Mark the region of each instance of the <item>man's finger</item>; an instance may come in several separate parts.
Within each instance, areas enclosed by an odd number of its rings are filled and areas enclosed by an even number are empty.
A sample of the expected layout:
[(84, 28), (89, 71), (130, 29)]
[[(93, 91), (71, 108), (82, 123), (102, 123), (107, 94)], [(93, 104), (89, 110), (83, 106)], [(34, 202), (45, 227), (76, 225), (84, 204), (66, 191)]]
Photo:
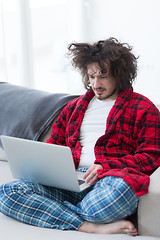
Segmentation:
[(98, 171), (94, 170), (88, 175), (86, 182), (87, 183), (88, 183), (93, 179), (96, 177), (97, 177), (97, 172)]
[(84, 175), (84, 177), (82, 178), (86, 179), (90, 174), (93, 170), (93, 166), (89, 168)]

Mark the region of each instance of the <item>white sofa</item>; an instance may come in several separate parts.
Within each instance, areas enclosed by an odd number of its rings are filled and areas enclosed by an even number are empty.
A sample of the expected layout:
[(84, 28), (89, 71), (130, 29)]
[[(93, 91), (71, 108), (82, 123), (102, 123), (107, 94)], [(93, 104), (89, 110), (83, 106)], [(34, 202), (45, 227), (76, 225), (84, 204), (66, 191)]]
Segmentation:
[[(0, 213), (0, 233), (2, 238), (8, 240), (10, 239), (15, 240), (20, 240), (31, 239), (29, 240), (38, 239), (46, 239), (48, 240), (53, 239), (62, 240), (66, 239), (75, 240), (90, 240), (88, 239), (97, 240), (122, 240), (120, 239), (127, 240), (132, 239), (134, 237), (124, 234), (114, 234), (110, 235), (96, 234), (92, 234), (82, 233), (74, 231), (63, 231), (36, 227), (21, 223), (6, 216)], [(137, 218), (139, 235), (134, 238), (136, 240), (153, 240), (160, 239), (160, 167), (151, 175), (151, 179), (149, 189), (149, 193), (141, 197), (139, 204)], [(13, 180), (4, 152), (0, 147), (0, 185)], [(27, 137), (36, 140), (46, 141), (51, 131), (51, 125), (55, 119), (55, 115), (50, 124), (50, 129), (47, 124), (47, 126), (41, 139), (37, 139), (31, 136)], [(0, 120), (0, 135), (4, 133), (1, 127), (2, 125)], [(2, 102), (2, 106), (0, 104), (0, 111), (2, 107), (6, 108), (4, 107)], [(23, 98), (26, 102), (26, 98), (24, 98), (24, 92), (23, 94)], [(35, 136), (37, 136), (37, 132), (34, 132)], [(7, 114), (11, 111), (6, 110)], [(46, 120), (44, 121), (48, 123), (48, 119)], [(0, 87), (0, 94), (1, 92), (1, 85)], [(13, 86), (13, 92), (15, 89)], [(7, 89), (7, 95), (8, 93), (8, 87)], [(43, 125), (43, 131), (44, 129), (44, 124)], [(28, 91), (25, 93), (28, 94)], [(38, 136), (42, 136), (42, 134)], [(33, 130), (32, 133), (33, 136)]]
[[(128, 235), (122, 234), (105, 235), (101, 234), (92, 234), (82, 233), (74, 231), (63, 231), (36, 227), (21, 223), (6, 216), (0, 213), (0, 233), (4, 240), (8, 240), (12, 239), (13, 240), (29, 240), (27, 239), (33, 240), (37, 239), (40, 240), (44, 239), (51, 240), (53, 239), (58, 240), (70, 239), (71, 240), (90, 240), (88, 239), (95, 240), (119, 240), (123, 239), (130, 240), (134, 237)], [(160, 239), (160, 230), (159, 226), (160, 220), (160, 185), (157, 181), (158, 178), (160, 183), (160, 170), (159, 168), (151, 178), (151, 182), (149, 190), (149, 194), (143, 196), (140, 201), (138, 212), (138, 221), (139, 235), (134, 238), (136, 240), (153, 240)], [(3, 161), (2, 158), (5, 159), (4, 153), (2, 151), (1, 155), (0, 166), (0, 185), (7, 182), (14, 180), (11, 174), (9, 166), (7, 161)]]

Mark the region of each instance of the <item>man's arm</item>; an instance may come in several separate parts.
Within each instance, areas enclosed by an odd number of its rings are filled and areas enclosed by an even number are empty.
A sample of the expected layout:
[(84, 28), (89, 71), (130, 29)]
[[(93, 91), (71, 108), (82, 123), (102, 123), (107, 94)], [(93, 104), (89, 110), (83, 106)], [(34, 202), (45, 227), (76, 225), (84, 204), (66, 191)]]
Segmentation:
[[(135, 169), (144, 173), (148, 173), (151, 172), (157, 168), (160, 164), (160, 117), (159, 113), (155, 112), (154, 113), (151, 111), (149, 109), (147, 113), (143, 115), (143, 119), (141, 119), (141, 123), (139, 123), (139, 127), (137, 130), (137, 138), (135, 142), (136, 146), (134, 154), (133, 154), (128, 151), (128, 154), (126, 154), (122, 157), (118, 158), (113, 156), (112, 151), (107, 157), (106, 162), (103, 158), (103, 160), (99, 162), (103, 167), (105, 169), (114, 169), (112, 168), (121, 169), (127, 167), (127, 168), (131, 168)], [(126, 149), (126, 144), (125, 144), (123, 149), (123, 142), (122, 140), (121, 145), (122, 146), (117, 146), (117, 152), (124, 151), (125, 153)]]
[[(102, 164), (103, 169), (98, 170), (98, 177), (101, 178), (111, 175), (119, 177), (123, 177), (129, 184), (131, 177), (132, 179), (132, 185), (135, 191), (139, 191), (139, 185), (141, 180), (141, 185), (144, 189), (145, 194), (147, 189), (144, 185), (148, 186), (149, 182), (149, 178), (148, 176), (160, 166), (160, 115), (158, 109), (151, 108), (144, 112), (139, 122), (134, 129), (134, 148), (130, 148), (128, 144), (133, 141), (127, 142), (122, 134), (122, 130), (119, 135), (120, 130), (115, 128), (111, 135), (111, 141), (108, 149), (106, 142), (106, 149), (102, 149), (100, 154), (96, 158), (95, 164)], [(105, 153), (107, 154), (103, 154), (104, 150), (106, 150)], [(143, 188), (140, 191), (143, 192)], [(116, 141), (113, 140), (116, 138)], [(114, 144), (119, 143), (120, 144)]]

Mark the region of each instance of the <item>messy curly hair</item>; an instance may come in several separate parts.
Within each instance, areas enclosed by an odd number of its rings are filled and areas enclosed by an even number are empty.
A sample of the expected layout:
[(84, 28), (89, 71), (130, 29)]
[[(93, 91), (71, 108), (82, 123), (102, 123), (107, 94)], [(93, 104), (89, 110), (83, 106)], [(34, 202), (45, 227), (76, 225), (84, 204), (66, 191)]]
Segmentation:
[(72, 66), (80, 70), (82, 76), (82, 80), (86, 89), (90, 89), (91, 88), (87, 71), (87, 66), (95, 61), (99, 65), (102, 73), (106, 73), (107, 71), (106, 66), (106, 62), (109, 66), (109, 73), (116, 81), (117, 85), (117, 89), (119, 92), (129, 88), (131, 86), (137, 75), (137, 59), (132, 52), (132, 47), (125, 43), (121, 43), (115, 38), (110, 38), (105, 40), (101, 40), (97, 42), (92, 44), (88, 43), (71, 43), (68, 47), (68, 54), (72, 59)]

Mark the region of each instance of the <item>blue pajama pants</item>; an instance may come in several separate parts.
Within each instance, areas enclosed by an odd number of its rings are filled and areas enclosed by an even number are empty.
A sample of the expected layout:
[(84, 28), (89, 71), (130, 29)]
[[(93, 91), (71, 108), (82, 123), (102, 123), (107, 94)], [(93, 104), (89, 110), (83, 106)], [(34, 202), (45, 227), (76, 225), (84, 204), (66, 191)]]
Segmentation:
[(41, 185), (32, 181), (24, 180), (20, 180), (5, 184), (0, 187), (0, 211), (4, 214), (24, 223), (30, 224), (35, 226), (65, 230), (77, 230), (83, 223), (85, 221), (96, 223), (110, 223), (126, 217), (132, 214), (136, 211), (139, 199), (130, 186), (121, 178), (117, 178), (112, 176), (108, 176), (98, 181), (95, 185), (80, 193), (78, 193)]

